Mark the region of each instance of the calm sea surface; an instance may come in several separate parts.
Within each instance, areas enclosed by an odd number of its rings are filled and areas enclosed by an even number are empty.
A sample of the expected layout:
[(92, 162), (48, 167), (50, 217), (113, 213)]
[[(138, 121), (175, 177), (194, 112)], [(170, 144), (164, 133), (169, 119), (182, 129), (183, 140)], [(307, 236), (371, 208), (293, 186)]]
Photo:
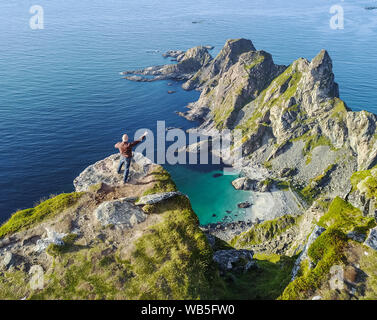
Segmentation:
[[(0, 222), (5, 220), (17, 209), (31, 207), (35, 201), (50, 194), (73, 191), (72, 180), (88, 165), (113, 153), (113, 146), (125, 130), (131, 135), (139, 128), (156, 128), (156, 120), (166, 120), (166, 125), (187, 128), (193, 125), (173, 113), (198, 98), (198, 92), (183, 92), (178, 82), (169, 88), (166, 81), (151, 83), (135, 83), (120, 79), (119, 71), (169, 62), (160, 55), (170, 49), (185, 49), (198, 45), (214, 45), (213, 55), (217, 54), (227, 39), (244, 37), (252, 40), (256, 48), (271, 52), (276, 63), (289, 64), (299, 57), (313, 58), (323, 47), (328, 50), (333, 59), (336, 79), (340, 86), (341, 96), (354, 111), (364, 109), (377, 113), (377, 10), (367, 11), (364, 7), (377, 5), (376, 1), (339, 1), (323, 0), (311, 1), (243, 0), (235, 1), (213, 0), (186, 1), (124, 0), (66, 0), (62, 1), (40, 0), (36, 1), (10, 0), (0, 2)], [(243, 213), (237, 211), (236, 204), (249, 196), (246, 192), (236, 192), (230, 186), (231, 177), (212, 177), (218, 168), (194, 168), (179, 166), (169, 169), (181, 190), (189, 195), (202, 224), (217, 221), (226, 215), (225, 210), (231, 210), (234, 219), (240, 218)], [(44, 7), (45, 30), (31, 30), (29, 26), (30, 8), (34, 3)], [(331, 6), (339, 3), (343, 6), (345, 21), (344, 30), (332, 30), (329, 26)], [(176, 94), (168, 95), (167, 90), (177, 90)]]

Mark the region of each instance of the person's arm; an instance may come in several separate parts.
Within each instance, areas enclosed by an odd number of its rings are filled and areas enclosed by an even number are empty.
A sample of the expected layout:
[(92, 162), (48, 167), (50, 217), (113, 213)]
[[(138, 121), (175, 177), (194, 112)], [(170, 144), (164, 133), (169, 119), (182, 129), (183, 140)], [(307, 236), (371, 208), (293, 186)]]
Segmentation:
[(148, 133), (147, 130), (140, 138), (132, 142), (131, 145), (133, 147), (137, 145), (138, 144), (143, 141)]
[(120, 142), (119, 142), (115, 144), (114, 147), (114, 148), (118, 148), (119, 150)]

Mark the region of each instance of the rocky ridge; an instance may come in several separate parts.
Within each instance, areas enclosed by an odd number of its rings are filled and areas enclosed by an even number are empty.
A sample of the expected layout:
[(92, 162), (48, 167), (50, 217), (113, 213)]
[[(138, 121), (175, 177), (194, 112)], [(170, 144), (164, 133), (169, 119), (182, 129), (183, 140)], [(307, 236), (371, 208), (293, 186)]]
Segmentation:
[[(194, 130), (216, 138), (220, 129), (242, 130), (242, 140), (233, 144), (234, 150), (242, 147), (243, 159), (225, 159), (242, 173), (232, 184), (236, 189), (251, 190), (262, 195), (263, 202), (278, 203), (276, 195), (280, 193), (284, 198), (283, 203), (297, 202), (297, 212), (284, 213), (273, 205), (268, 211), (275, 213), (259, 224), (243, 225), (236, 223), (229, 225), (220, 224), (204, 228), (208, 236), (216, 235), (233, 247), (251, 250), (258, 255), (296, 256), (301, 254), (294, 267), (294, 278), (281, 295), (282, 299), (305, 299), (312, 298), (343, 299), (375, 297), (377, 290), (372, 282), (374, 278), (372, 270), (377, 261), (374, 245), (377, 189), (377, 148), (376, 115), (366, 111), (352, 112), (339, 97), (339, 88), (332, 70), (332, 61), (327, 51), (322, 49), (311, 61), (301, 57), (288, 66), (277, 66), (269, 53), (256, 50), (251, 41), (244, 39), (227, 40), (221, 52), (184, 80), (182, 87), (187, 90), (199, 90), (201, 94), (199, 99), (188, 106), (189, 110), (179, 114), (190, 120), (198, 120), (202, 123)], [(345, 289), (340, 293), (333, 292), (326, 281), (329, 280), (331, 267), (338, 262), (345, 268)], [(371, 280), (364, 280), (362, 274), (367, 274)], [(258, 211), (267, 211), (260, 207)], [(321, 230), (321, 234), (314, 231)]]
[[(200, 227), (188, 199), (178, 191), (165, 170), (137, 153), (131, 168), (131, 184), (120, 185), (121, 176), (115, 173), (119, 156), (113, 155), (88, 167), (73, 181), (77, 192), (57, 196), (42, 202), (36, 207), (17, 212), (0, 229), (0, 297), (18, 299), (186, 299), (215, 298), (346, 299), (377, 299), (376, 205), (377, 193), (376, 144), (376, 116), (367, 112), (352, 112), (340, 98), (329, 55), (324, 49), (311, 61), (300, 58), (287, 67), (275, 65), (270, 55), (263, 51), (257, 51), (249, 39), (227, 40), (218, 57), (212, 58), (205, 47), (197, 47), (184, 52), (171, 52), (178, 64), (153, 67), (124, 73), (127, 79), (137, 81), (152, 81), (164, 79), (183, 80), (185, 90), (201, 90), (201, 96), (183, 115), (189, 119), (201, 120), (200, 132), (210, 135), (221, 129), (242, 130), (244, 139), (233, 147), (243, 149), (244, 158), (231, 164), (242, 173), (233, 183), (234, 188), (254, 191), (263, 201), (271, 203), (265, 215), (266, 206), (258, 206), (258, 200), (252, 203), (253, 215), (263, 214), (263, 218), (251, 223), (243, 222)], [(333, 290), (333, 267), (343, 270), (343, 289)], [(30, 287), (31, 278), (38, 286)]]
[(255, 264), (252, 252), (247, 250), (225, 252), (223, 247), (213, 247), (199, 227), (198, 219), (192, 210), (188, 198), (177, 190), (169, 175), (162, 167), (151, 162), (140, 154), (135, 153), (130, 174), (130, 183), (124, 185), (120, 183), (122, 175), (117, 173), (118, 155), (112, 155), (86, 168), (74, 181), (76, 192), (57, 196), (42, 202), (37, 207), (17, 212), (0, 229), (0, 299), (157, 299), (226, 297), (228, 293), (224, 291), (224, 281), (220, 276), (220, 270), (223, 274), (247, 272)]

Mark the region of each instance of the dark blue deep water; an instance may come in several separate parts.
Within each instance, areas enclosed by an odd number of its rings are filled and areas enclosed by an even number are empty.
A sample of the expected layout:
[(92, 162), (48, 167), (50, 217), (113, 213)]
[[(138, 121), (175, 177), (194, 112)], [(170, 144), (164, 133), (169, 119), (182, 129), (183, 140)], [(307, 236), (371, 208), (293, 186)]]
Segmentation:
[[(119, 71), (166, 63), (160, 54), (169, 49), (185, 49), (198, 45), (214, 44), (213, 54), (217, 53), (228, 38), (250, 38), (257, 48), (270, 52), (277, 63), (288, 64), (298, 57), (312, 58), (323, 48), (328, 50), (333, 59), (336, 79), (340, 86), (341, 96), (353, 110), (365, 109), (377, 113), (377, 10), (367, 11), (364, 7), (374, 5), (375, 1), (350, 1), (314, 0), (310, 1), (216, 0), (181, 1), (163, 0), (66, 0), (62, 1), (44, 0), (9, 0), (0, 2), (0, 222), (6, 219), (17, 209), (29, 207), (37, 200), (55, 193), (73, 191), (72, 181), (86, 166), (113, 153), (113, 146), (124, 131), (132, 135), (137, 128), (155, 128), (157, 120), (166, 120), (167, 126), (188, 127), (192, 125), (179, 117), (173, 111), (182, 110), (188, 103), (197, 99), (199, 93), (183, 91), (178, 83), (169, 88), (166, 81), (151, 83), (135, 83), (120, 79)], [(206, 181), (201, 174), (194, 174), (186, 167), (171, 170), (180, 188), (192, 198), (194, 207), (202, 222), (208, 222), (213, 209), (205, 206), (215, 203), (217, 194), (230, 201), (238, 201), (241, 196), (235, 196), (233, 192), (223, 193), (224, 184), (207, 182), (211, 192), (206, 193)], [(29, 26), (29, 8), (35, 4), (43, 6), (45, 17), (45, 30), (31, 30)], [(345, 23), (343, 30), (333, 30), (329, 27), (330, 7), (339, 3), (344, 7)], [(177, 90), (176, 94), (168, 95), (166, 90)], [(203, 196), (207, 196), (212, 201), (203, 201)], [(211, 174), (205, 173), (207, 179), (213, 179)], [(201, 188), (197, 188), (196, 179), (200, 182)], [(219, 180), (229, 185), (228, 179)], [(219, 192), (213, 189), (219, 186)]]

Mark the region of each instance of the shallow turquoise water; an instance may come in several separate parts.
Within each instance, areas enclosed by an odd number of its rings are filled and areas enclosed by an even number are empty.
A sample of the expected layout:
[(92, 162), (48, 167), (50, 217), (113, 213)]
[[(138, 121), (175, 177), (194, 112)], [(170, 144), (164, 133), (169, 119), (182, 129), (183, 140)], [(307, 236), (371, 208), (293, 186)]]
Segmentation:
[[(342, 98), (355, 110), (365, 109), (377, 113), (376, 67), (377, 59), (377, 11), (365, 11), (364, 6), (375, 4), (373, 0), (340, 2), (345, 12), (345, 29), (336, 31), (329, 28), (330, 7), (339, 2), (330, 0), (302, 1), (223, 0), (175, 1), (140, 0), (136, 1), (112, 0), (66, 0), (62, 1), (38, 0), (45, 10), (45, 30), (34, 31), (29, 28), (29, 8), (36, 2), (28, 0), (0, 2), (0, 221), (5, 220), (16, 209), (32, 206), (35, 201), (52, 193), (69, 192), (73, 190), (72, 181), (86, 166), (114, 152), (113, 145), (125, 131), (131, 135), (139, 128), (155, 128), (157, 120), (167, 120), (166, 125), (186, 128), (193, 125), (176, 116), (174, 111), (183, 110), (188, 103), (197, 99), (199, 93), (183, 91), (178, 83), (169, 88), (166, 81), (153, 83), (133, 83), (120, 79), (119, 71), (166, 63), (160, 54), (169, 49), (186, 49), (200, 44), (217, 46), (212, 54), (217, 53), (227, 39), (243, 37), (251, 39), (256, 47), (270, 52), (277, 63), (287, 64), (302, 56), (311, 59), (324, 47), (328, 50), (334, 61), (334, 69)], [(172, 172), (182, 190), (188, 194), (202, 223), (210, 220), (216, 211), (220, 220), (226, 210), (235, 205), (244, 194), (233, 191), (227, 178), (211, 178), (210, 168), (204, 169), (177, 167)], [(166, 90), (177, 90), (176, 94), (168, 95)]]
[(245, 209), (239, 209), (237, 204), (244, 201), (250, 200), (251, 193), (247, 191), (238, 191), (233, 188), (231, 183), (235, 176), (229, 175), (223, 175), (221, 170), (213, 170), (205, 172), (193, 169), (188, 166), (183, 166), (179, 167), (168, 167), (169, 170), (180, 191), (189, 195), (194, 210), (199, 216), (201, 225), (221, 221), (232, 221), (243, 220), (245, 213)]

